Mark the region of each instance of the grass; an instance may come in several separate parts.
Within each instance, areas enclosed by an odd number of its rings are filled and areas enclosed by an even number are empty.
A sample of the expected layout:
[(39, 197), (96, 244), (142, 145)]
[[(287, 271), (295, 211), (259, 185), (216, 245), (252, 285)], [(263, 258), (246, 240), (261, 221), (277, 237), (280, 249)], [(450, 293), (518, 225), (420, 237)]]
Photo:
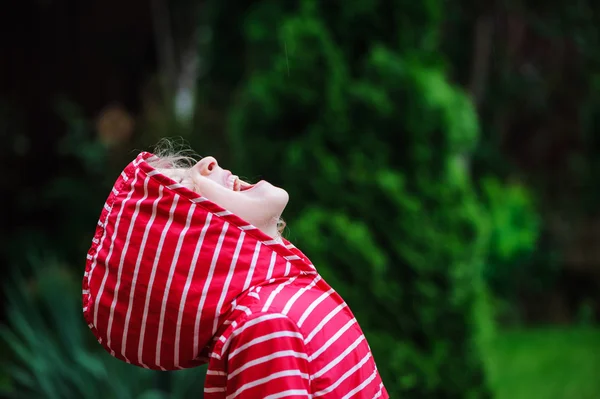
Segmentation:
[(561, 328), (531, 329), (499, 333), (490, 350), (488, 362), (490, 381), (498, 399), (600, 399), (600, 328)]

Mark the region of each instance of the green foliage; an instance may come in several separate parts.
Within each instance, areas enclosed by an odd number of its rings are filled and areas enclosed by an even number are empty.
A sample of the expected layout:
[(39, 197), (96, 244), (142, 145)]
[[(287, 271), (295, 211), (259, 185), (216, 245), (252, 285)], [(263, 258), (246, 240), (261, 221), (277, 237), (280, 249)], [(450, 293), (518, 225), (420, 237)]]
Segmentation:
[[(268, 170), (268, 179), (287, 188), (291, 198), (287, 213), (290, 222), (288, 237), (308, 254), (324, 276), (349, 303), (369, 339), (381, 373), (392, 397), (488, 397), (478, 340), (486, 334), (480, 327), (490, 325), (480, 276), (487, 246), (489, 219), (472, 186), (468, 160), (478, 138), (478, 118), (466, 94), (448, 81), (435, 47), (442, 2), (406, 3), (401, 1), (357, 2), (341, 7), (310, 1), (289, 2), (298, 7), (284, 10), (268, 1), (256, 2), (248, 17), (228, 22), (244, 26), (243, 39), (231, 34), (246, 54), (266, 54), (237, 75), (245, 76), (228, 110), (230, 117), (230, 138), (234, 151), (235, 167), (253, 176)], [(417, 16), (429, 30), (423, 37), (427, 45), (419, 49), (409, 37), (414, 21), (405, 28), (393, 23), (358, 36), (354, 31), (379, 19), (397, 18), (404, 13)], [(235, 51), (213, 48), (212, 65), (240, 63)], [(229, 8), (212, 3), (216, 22), (229, 16)], [(213, 86), (232, 84), (217, 73), (207, 77)], [(393, 16), (380, 12), (395, 5)], [(343, 18), (353, 16), (352, 24)]]
[(536, 271), (531, 269), (534, 253), (538, 243), (541, 227), (541, 221), (536, 209), (534, 201), (528, 189), (518, 184), (503, 184), (497, 179), (489, 177), (482, 180), (481, 184), (483, 196), (490, 215), (492, 228), (488, 258), (484, 272), (486, 281), (496, 294), (503, 298), (512, 299), (518, 287), (518, 281), (530, 281), (537, 277), (530, 275)]
[(546, 328), (503, 332), (496, 337), (490, 352), (490, 377), (497, 399), (526, 399), (530, 398), (551, 399), (579, 398), (591, 399), (600, 397), (600, 380), (597, 373), (600, 368), (600, 359), (597, 355), (597, 349), (600, 345), (600, 330), (591, 328)]
[[(33, 272), (32, 277), (26, 277), (23, 271), (15, 273), (15, 277), (3, 285), (6, 292), (7, 325), (0, 326), (0, 343), (10, 349), (9, 357), (0, 359), (2, 371), (8, 378), (6, 385), (0, 385), (0, 394), (7, 397), (56, 399), (83, 398), (120, 398), (124, 399), (137, 398), (153, 399), (180, 398), (195, 396), (202, 392), (203, 370), (195, 369), (170, 373), (147, 370), (126, 364), (104, 353), (89, 331), (81, 315), (80, 287), (66, 267), (50, 257), (32, 258)], [(157, 381), (172, 387), (169, 395)]]

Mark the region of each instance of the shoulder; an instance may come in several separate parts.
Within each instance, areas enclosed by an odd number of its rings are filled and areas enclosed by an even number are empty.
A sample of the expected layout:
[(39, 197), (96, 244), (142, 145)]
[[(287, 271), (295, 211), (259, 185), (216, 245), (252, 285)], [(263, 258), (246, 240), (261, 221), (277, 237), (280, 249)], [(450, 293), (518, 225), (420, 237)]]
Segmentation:
[(230, 330), (226, 336), (221, 337), (219, 344), (215, 346), (214, 357), (232, 357), (238, 355), (240, 352), (249, 350), (254, 351), (264, 351), (268, 352), (275, 348), (293, 348), (298, 351), (304, 352), (304, 343), (305, 337), (295, 321), (291, 319), (286, 315), (270, 310), (264, 311), (255, 309), (253, 312), (246, 313), (233, 322)]
[(296, 321), (291, 318), (287, 315), (280, 312), (275, 309), (251, 309), (250, 313), (239, 319), (230, 334), (230, 340), (234, 340), (238, 337), (242, 336), (255, 337), (276, 337), (276, 335), (272, 336), (268, 334), (279, 334), (283, 336), (305, 339)]
[(344, 302), (326, 282), (318, 275), (308, 275), (306, 276), (298, 276), (293, 278), (280, 280), (259, 288), (255, 294), (255, 302), (252, 306), (253, 313), (259, 312), (285, 315), (290, 320), (296, 323), (299, 328), (302, 328), (302, 324), (307, 318), (318, 317), (322, 314), (324, 310), (332, 306), (335, 306)]

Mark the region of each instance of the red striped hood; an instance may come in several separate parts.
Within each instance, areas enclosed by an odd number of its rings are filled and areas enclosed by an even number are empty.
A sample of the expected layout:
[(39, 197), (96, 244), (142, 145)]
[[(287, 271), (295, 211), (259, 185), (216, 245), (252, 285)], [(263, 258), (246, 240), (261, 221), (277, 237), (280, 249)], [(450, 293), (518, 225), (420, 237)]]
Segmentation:
[(152, 369), (171, 370), (196, 366), (205, 362), (213, 340), (232, 310), (234, 301), (259, 286), (280, 277), (317, 273), (309, 260), (287, 241), (277, 242), (237, 216), (182, 186), (153, 169), (146, 161), (155, 155), (142, 152), (119, 176), (102, 210), (87, 260), (83, 284), (83, 310), (86, 321), (98, 340), (111, 355), (132, 364)]

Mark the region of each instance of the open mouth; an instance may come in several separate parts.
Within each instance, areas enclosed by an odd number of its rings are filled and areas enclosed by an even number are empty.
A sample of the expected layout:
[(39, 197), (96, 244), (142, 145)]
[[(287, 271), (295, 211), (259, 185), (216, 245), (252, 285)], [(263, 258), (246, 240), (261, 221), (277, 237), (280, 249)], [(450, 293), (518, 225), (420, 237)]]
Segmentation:
[(254, 185), (250, 184), (239, 179), (239, 177), (235, 175), (230, 175), (227, 179), (227, 186), (233, 191), (239, 192), (248, 190), (254, 187)]

